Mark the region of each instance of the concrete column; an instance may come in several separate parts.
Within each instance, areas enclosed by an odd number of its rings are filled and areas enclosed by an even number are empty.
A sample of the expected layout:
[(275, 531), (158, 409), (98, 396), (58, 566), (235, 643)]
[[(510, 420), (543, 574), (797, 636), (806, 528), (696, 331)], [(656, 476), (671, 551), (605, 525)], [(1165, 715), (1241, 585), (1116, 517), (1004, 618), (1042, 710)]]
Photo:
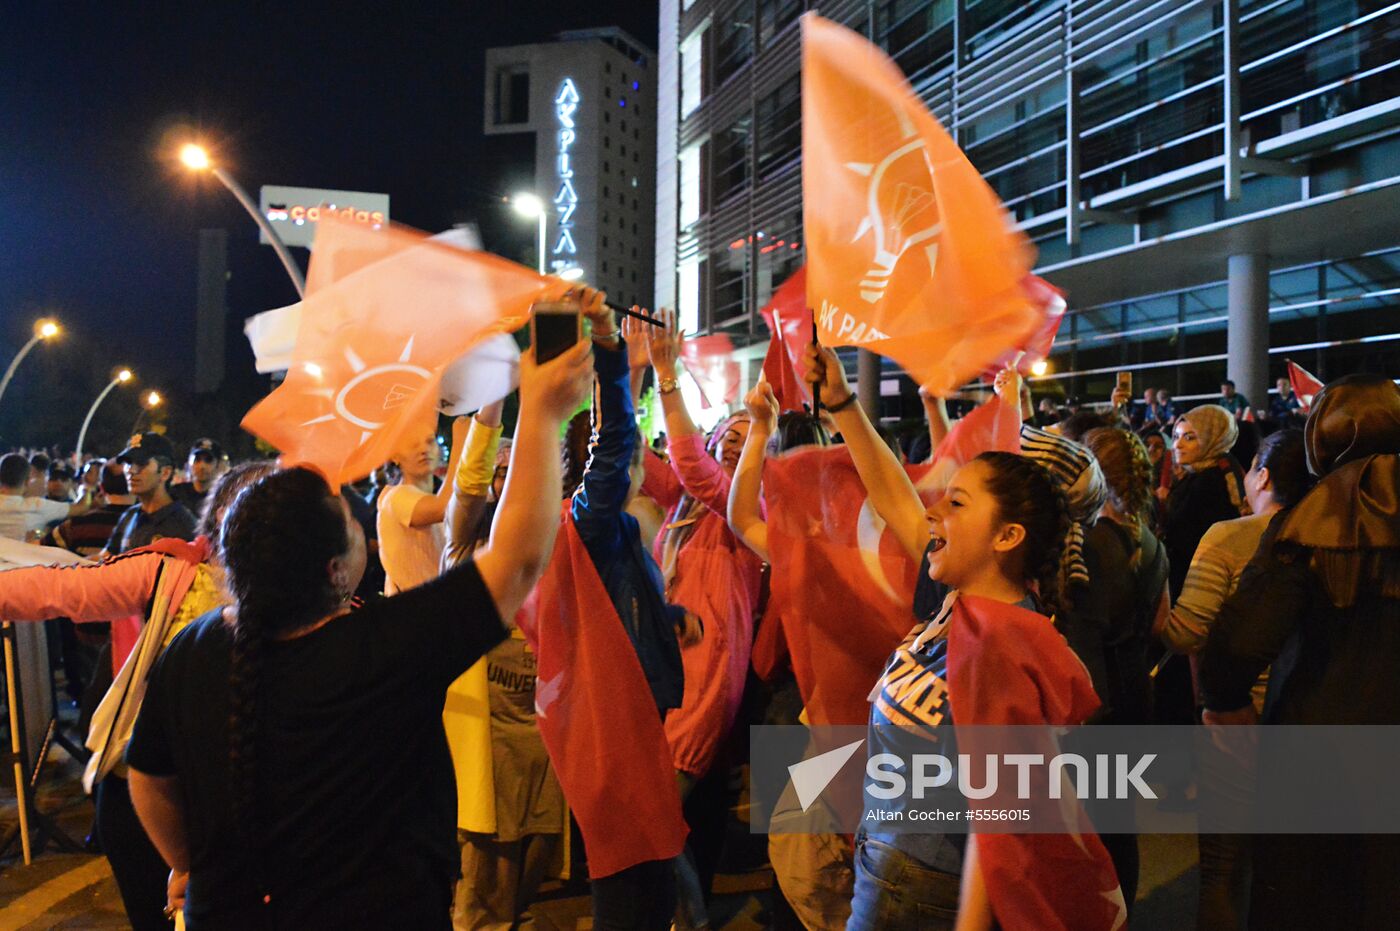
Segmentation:
[(881, 357), (867, 349), (857, 349), (857, 388), (858, 401), (872, 422), (878, 422), (879, 412), (881, 369)]
[(1267, 391), (1269, 384), (1269, 267), (1267, 255), (1241, 254), (1228, 257), (1228, 305), (1227, 376), (1235, 381), (1237, 390), (1245, 395), (1255, 408), (1267, 409)]

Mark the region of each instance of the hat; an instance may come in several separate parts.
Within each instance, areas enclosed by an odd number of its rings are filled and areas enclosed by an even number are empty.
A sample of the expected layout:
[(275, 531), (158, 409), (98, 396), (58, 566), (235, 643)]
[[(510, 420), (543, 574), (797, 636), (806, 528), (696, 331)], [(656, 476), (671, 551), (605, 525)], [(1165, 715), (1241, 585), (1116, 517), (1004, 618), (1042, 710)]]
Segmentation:
[(163, 435), (153, 432), (146, 432), (131, 437), (126, 448), (115, 458), (118, 462), (143, 466), (152, 459), (160, 458), (172, 465), (176, 459), (173, 444)]
[(194, 442), (189, 452), (189, 457), (194, 458), (203, 455), (209, 456), (216, 462), (224, 458), (224, 453), (220, 444), (215, 440), (208, 438), (200, 438)]

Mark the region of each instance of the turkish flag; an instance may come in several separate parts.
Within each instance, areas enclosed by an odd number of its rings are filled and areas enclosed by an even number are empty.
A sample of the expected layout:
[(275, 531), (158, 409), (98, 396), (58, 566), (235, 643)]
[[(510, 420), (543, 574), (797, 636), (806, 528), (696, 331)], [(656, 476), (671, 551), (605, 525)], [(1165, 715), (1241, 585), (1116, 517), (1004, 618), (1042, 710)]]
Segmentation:
[(912, 611), (916, 566), (871, 506), (846, 446), (810, 447), (766, 460), (763, 479), (772, 572), (768, 621), (779, 618), (810, 723), (815, 725), (867, 723), (869, 715), (868, 695), (891, 653), (916, 622)]
[(739, 366), (732, 356), (734, 347), (729, 335), (716, 334), (686, 339), (682, 344), (680, 358), (686, 370), (695, 381), (701, 392), (702, 407), (706, 409), (732, 403), (738, 395), (741, 378)]
[[(763, 480), (772, 568), (770, 605), (763, 623), (781, 623), (781, 634), (770, 629), (768, 637), (784, 637), (810, 721), (814, 724), (862, 724), (869, 718), (868, 694), (892, 652), (914, 624), (913, 599), (918, 565), (910, 559), (875, 511), (845, 446), (804, 449), (766, 459)], [(982, 452), (994, 450), (1016, 452), (1020, 450), (1018, 411), (995, 398), (958, 422), (940, 445), (931, 464), (905, 466), (925, 505), (937, 500), (958, 468)]]
[(433, 418), (438, 383), (446, 366), (487, 337), (517, 329), (527, 321), (531, 303), (560, 296), (570, 286), (498, 257), (428, 241), (427, 235), (400, 226), (379, 230), (327, 216), (319, 224), (292, 360), (285, 381), (245, 416), (242, 426), (280, 450), (287, 465), (305, 464), (318, 469), (334, 487), (361, 478), (390, 457), (408, 430)]
[(801, 358), (812, 337), (812, 314), (806, 302), (806, 270), (804, 265), (783, 283), (760, 312), (770, 331), (770, 343), (763, 365), (764, 377), (772, 387), (781, 410), (800, 410), (812, 400), (810, 388), (800, 375)]
[(687, 833), (669, 747), (659, 712), (635, 650), (569, 514), (566, 501), (558, 540), (545, 572), (534, 593), (535, 612), (520, 615), (520, 625), (537, 654), (537, 725), (558, 779), (583, 836), (591, 877), (606, 877), (643, 862), (670, 859), (682, 851)]
[[(978, 726), (1081, 725), (1100, 705), (1087, 671), (1048, 617), (1011, 604), (958, 594), (948, 626), (948, 684), (959, 749), (972, 762), (1006, 750), (1003, 736)], [(1068, 931), (1113, 931), (1126, 925), (1127, 910), (1112, 861), (1079, 802), (1052, 801), (1046, 786), (1030, 792), (1031, 802), (1019, 801), (1005, 784), (990, 799), (968, 801), (971, 808), (1034, 808), (1038, 824), (1046, 817), (1057, 819), (1056, 833), (998, 833), (993, 821), (977, 832), (979, 861), (994, 916), (1002, 928), (1064, 929)], [(1029, 747), (1051, 757), (1059, 750), (1047, 736), (1033, 730), (1033, 738), (1045, 745)], [(973, 771), (970, 784), (985, 785), (982, 774)]]
[(984, 379), (991, 381), (1000, 371), (1013, 364), (1021, 375), (1031, 374), (1034, 363), (1046, 360), (1050, 355), (1067, 307), (1064, 292), (1038, 276), (1028, 275), (1022, 285), (1035, 304), (1040, 314), (1040, 324), (1023, 345), (1016, 346), (1001, 355), (982, 374)]
[(1288, 376), (1293, 393), (1297, 396), (1303, 413), (1308, 413), (1315, 397), (1321, 392), (1324, 386), (1322, 382), (1309, 372), (1290, 360), (1286, 360)]
[(859, 345), (892, 358), (935, 394), (946, 395), (977, 374), (1009, 348), (1026, 344), (1045, 316), (1022, 285), (1033, 264), (1033, 250), (986, 183), (913, 92), (895, 64), (874, 45), (856, 33), (809, 13), (803, 20), (802, 100), (804, 225), (808, 255), (807, 305), (816, 311), (819, 338), (826, 346)]

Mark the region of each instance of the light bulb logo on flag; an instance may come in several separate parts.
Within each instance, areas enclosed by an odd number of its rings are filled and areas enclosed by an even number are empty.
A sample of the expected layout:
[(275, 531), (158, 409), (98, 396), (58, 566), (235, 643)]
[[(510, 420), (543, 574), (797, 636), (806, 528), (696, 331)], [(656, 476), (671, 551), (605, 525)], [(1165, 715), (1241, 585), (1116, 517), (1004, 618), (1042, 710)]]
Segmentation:
[(893, 151), (877, 164), (848, 162), (845, 167), (869, 179), (867, 197), (868, 211), (851, 240), (855, 243), (871, 233), (874, 241), (873, 264), (860, 284), (860, 296), (868, 303), (874, 304), (883, 298), (891, 277), (904, 254), (923, 243), (931, 277), (936, 268), (938, 238), (941, 228), (924, 142), (904, 113), (895, 112), (907, 142)]
[(416, 334), (409, 336), (396, 362), (369, 367), (351, 347), (344, 347), (343, 356), (353, 375), (338, 391), (331, 388), (311, 389), (305, 393), (333, 400), (334, 411), (303, 422), (301, 426), (306, 427), (341, 419), (361, 429), (360, 443), (370, 440), (373, 433), (384, 426), (386, 413), (403, 407), (427, 385), (433, 376), (431, 371), (411, 361)]

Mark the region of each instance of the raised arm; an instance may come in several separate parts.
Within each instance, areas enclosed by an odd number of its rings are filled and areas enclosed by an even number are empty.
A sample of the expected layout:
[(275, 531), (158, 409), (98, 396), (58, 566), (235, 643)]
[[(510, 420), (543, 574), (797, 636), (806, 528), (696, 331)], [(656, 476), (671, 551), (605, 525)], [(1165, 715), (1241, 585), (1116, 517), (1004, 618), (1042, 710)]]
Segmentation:
[(581, 342), (561, 356), (537, 367), (531, 351), (521, 357), (520, 412), (506, 484), (492, 524), (489, 542), (475, 557), (475, 564), (493, 598), (500, 618), (512, 619), (546, 567), (559, 525), (559, 490), (562, 482), (558, 444), (561, 427), (586, 395), (592, 372), (592, 351), (588, 342)]
[(447, 476), (441, 487), (434, 495), (423, 497), (415, 503), (409, 523), (413, 527), (427, 526), (443, 522), (448, 504), (452, 500), (454, 485), (452, 480), (453, 470), (461, 455), (470, 423), (467, 417), (459, 417), (453, 420), (452, 431), (452, 445), (447, 464)]
[(630, 469), (637, 439), (635, 413), (630, 393), (627, 353), (612, 310), (603, 307), (588, 314), (593, 322), (593, 364), (596, 377), (594, 389), (594, 430), (589, 461), (580, 488), (573, 497), (571, 511), (577, 530), (585, 543), (606, 540), (618, 532), (618, 521), (630, 489)]
[(808, 346), (804, 356), (805, 380), (821, 391), (821, 397), (835, 419), (873, 506), (911, 558), (918, 562), (928, 545), (929, 529), (925, 508), (904, 468), (876, 431), (855, 399), (838, 358), (832, 350), (814, 344)]
[(155, 552), (144, 552), (116, 558), (95, 566), (33, 567), (0, 571), (0, 616), (8, 620), (38, 621), (67, 616), (78, 623), (105, 621), (144, 612), (155, 586), (163, 555)]
[(445, 515), (447, 541), (442, 560), (444, 569), (470, 557), (474, 543), (479, 539), (480, 529), (488, 511), (488, 493), (494, 476), (496, 456), (502, 432), (501, 421), (503, 401), (497, 401), (484, 407), (472, 417), (461, 458), (451, 482), (454, 490)]
[(935, 396), (922, 386), (919, 389), (919, 394), (927, 420), (930, 443), (930, 460), (950, 430), (951, 423), (947, 413), (946, 402), (941, 396)]
[[(689, 414), (678, 388), (679, 361), (682, 343), (675, 312), (663, 307), (658, 315), (664, 323), (664, 327), (657, 327), (629, 320), (632, 332), (627, 336), (629, 340), (645, 336), (651, 363), (656, 375), (657, 389), (664, 413), (668, 440), (702, 434)], [(635, 332), (645, 327), (644, 332)]]
[(766, 381), (760, 380), (744, 399), (751, 418), (750, 429), (730, 488), (727, 506), (727, 517), (730, 528), (741, 541), (764, 560), (769, 561), (766, 523), (762, 515), (760, 504), (761, 475), (768, 441), (774, 429), (778, 414), (778, 404), (771, 387)]

